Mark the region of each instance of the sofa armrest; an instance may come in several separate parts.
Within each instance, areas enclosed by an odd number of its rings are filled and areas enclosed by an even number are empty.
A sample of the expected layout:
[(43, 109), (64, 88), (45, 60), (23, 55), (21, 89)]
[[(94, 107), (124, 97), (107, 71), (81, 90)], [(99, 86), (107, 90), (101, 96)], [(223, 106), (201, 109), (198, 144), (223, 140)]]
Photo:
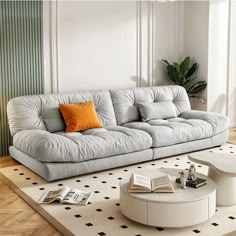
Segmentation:
[(201, 111), (193, 110), (190, 110), (183, 112), (180, 117), (184, 119), (197, 119), (202, 120), (211, 124), (213, 131), (213, 135), (215, 135), (224, 131), (228, 129), (229, 127), (229, 120), (224, 114), (218, 113)]

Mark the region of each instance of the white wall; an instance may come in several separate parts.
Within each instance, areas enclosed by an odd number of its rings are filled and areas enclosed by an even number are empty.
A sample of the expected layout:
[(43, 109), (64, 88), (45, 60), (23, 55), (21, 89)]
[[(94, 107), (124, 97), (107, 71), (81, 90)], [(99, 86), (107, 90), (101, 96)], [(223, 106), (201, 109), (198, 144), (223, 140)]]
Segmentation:
[(154, 54), (154, 70), (153, 74), (154, 78), (154, 85), (164, 85), (172, 83), (168, 78), (167, 74), (161, 62), (162, 59), (165, 59), (171, 62), (179, 61), (180, 55), (182, 49), (183, 29), (181, 18), (183, 13), (183, 4), (180, 2), (157, 2), (154, 6), (154, 50), (153, 48)]
[[(199, 80), (204, 80), (208, 81), (208, 30), (209, 8), (209, 1), (185, 1), (184, 4), (184, 40), (183, 57), (190, 56), (194, 62), (196, 62), (199, 64), (198, 77)], [(199, 101), (201, 100), (193, 99), (191, 103), (193, 109), (207, 110), (207, 101), (204, 105)], [(202, 94), (203, 98), (207, 98), (207, 94), (208, 88)]]
[(165, 74), (160, 63), (160, 59), (176, 60), (176, 54), (179, 34), (176, 34), (176, 19), (178, 19), (178, 3), (172, 2), (167, 2), (163, 3), (157, 2), (139, 1), (44, 1), (44, 22), (45, 62), (47, 62), (45, 68), (45, 83), (47, 92), (59, 92), (92, 89), (106, 89), (123, 88), (141, 86), (168, 84), (168, 79), (164, 78)]
[(136, 2), (107, 2), (63, 1), (58, 1), (58, 45), (59, 61), (58, 65), (59, 71), (59, 91), (68, 91), (86, 89), (101, 89), (134, 87), (137, 82), (131, 78), (136, 77), (136, 50), (137, 46), (136, 39)]

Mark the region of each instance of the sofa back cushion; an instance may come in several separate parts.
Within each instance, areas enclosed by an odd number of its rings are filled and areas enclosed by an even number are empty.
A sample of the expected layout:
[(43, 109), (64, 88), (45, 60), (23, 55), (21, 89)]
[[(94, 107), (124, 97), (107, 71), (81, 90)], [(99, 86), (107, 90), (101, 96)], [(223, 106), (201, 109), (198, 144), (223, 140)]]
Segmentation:
[(87, 102), (94, 101), (95, 108), (97, 115), (99, 119), (102, 123), (104, 127), (114, 125), (116, 125), (116, 120), (112, 103), (111, 98), (109, 91), (81, 91), (79, 92), (59, 94), (40, 95), (26, 96), (14, 98), (9, 101), (7, 108), (10, 130), (12, 135), (13, 135), (20, 131), (25, 130), (37, 129), (42, 130), (46, 130), (50, 132), (56, 132), (65, 130), (65, 123), (59, 110), (59, 104), (75, 104)]
[(141, 119), (140, 113), (138, 107), (138, 103), (154, 103), (164, 101), (169, 101), (173, 102), (175, 109), (177, 117), (178, 116), (185, 111), (190, 109), (190, 105), (189, 101), (188, 96), (185, 89), (180, 86), (172, 85), (170, 86), (161, 86), (141, 88), (121, 89), (114, 90), (110, 91), (113, 103), (116, 118), (118, 125), (122, 125), (126, 123), (136, 121), (140, 121)]
[(148, 121), (158, 119), (164, 119), (175, 118), (176, 116), (176, 111), (175, 106), (172, 101), (159, 101), (161, 102), (147, 103), (138, 103), (138, 106), (142, 121)]

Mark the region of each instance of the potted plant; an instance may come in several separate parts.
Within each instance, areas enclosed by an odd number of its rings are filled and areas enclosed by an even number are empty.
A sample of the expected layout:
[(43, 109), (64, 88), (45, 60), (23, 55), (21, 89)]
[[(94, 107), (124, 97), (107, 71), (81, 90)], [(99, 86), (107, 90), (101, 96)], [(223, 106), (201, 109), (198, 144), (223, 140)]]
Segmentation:
[(191, 98), (195, 98), (199, 99), (202, 103), (205, 103), (205, 99), (200, 96), (199, 93), (203, 91), (206, 87), (208, 82), (204, 81), (196, 81), (197, 77), (197, 70), (199, 66), (197, 62), (192, 64), (190, 60), (190, 57), (186, 57), (180, 64), (174, 62), (173, 64), (170, 63), (166, 60), (162, 60), (168, 73), (169, 79), (177, 85), (179, 85), (185, 88), (190, 99)]

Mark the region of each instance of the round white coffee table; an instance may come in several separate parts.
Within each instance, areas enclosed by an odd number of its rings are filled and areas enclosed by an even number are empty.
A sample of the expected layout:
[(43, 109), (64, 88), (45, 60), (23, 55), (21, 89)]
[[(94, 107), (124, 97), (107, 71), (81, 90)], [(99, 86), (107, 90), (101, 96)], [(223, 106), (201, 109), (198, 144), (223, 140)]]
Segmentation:
[(214, 153), (205, 153), (194, 153), (189, 155), (188, 158), (192, 161), (209, 166), (208, 172), (208, 176), (213, 179), (216, 183), (217, 187), (216, 196), (216, 205), (225, 206), (235, 205), (236, 203), (236, 154)]
[(179, 175), (180, 169), (155, 169), (138, 172), (140, 174), (150, 177), (156, 177), (160, 171), (163, 173), (169, 174), (172, 182), (175, 189), (175, 193), (128, 193), (129, 185), (129, 180), (125, 180), (120, 183), (120, 210), (125, 216), (137, 222), (147, 225), (165, 227), (184, 227), (198, 224), (207, 220), (213, 216), (215, 212), (216, 202), (216, 185), (214, 181), (208, 177), (198, 173), (199, 177), (207, 179), (207, 184), (197, 189), (189, 187), (185, 190), (179, 187), (175, 180)]

